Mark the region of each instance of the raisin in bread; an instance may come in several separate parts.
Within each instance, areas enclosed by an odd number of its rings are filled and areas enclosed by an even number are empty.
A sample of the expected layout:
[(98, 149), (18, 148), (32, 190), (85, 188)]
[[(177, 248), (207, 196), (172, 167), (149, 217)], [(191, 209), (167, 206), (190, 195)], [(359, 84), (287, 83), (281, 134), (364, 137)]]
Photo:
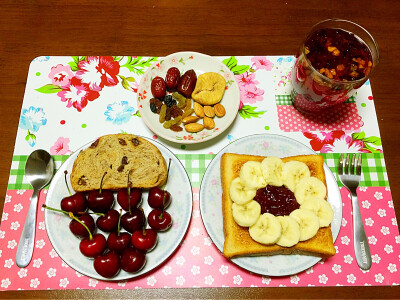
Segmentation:
[[(334, 247), (331, 226), (320, 228), (315, 236), (308, 240), (300, 242), (293, 246), (288, 248), (282, 247), (276, 244), (270, 245), (263, 245), (253, 240), (250, 235), (247, 227), (242, 227), (237, 224), (233, 218), (232, 213), (232, 202), (229, 191), (232, 180), (239, 176), (240, 170), (243, 164), (248, 161), (261, 161), (266, 157), (231, 153), (224, 153), (221, 158), (221, 178), (223, 191), (222, 198), (223, 228), (225, 239), (224, 243), (223, 254), (226, 258), (230, 258), (240, 256), (290, 254), (298, 254), (318, 256), (326, 258), (334, 255), (336, 251)], [(325, 174), (323, 167), (323, 158), (319, 155), (301, 155), (282, 158), (283, 163), (293, 160), (304, 162), (309, 168), (312, 176), (316, 177), (326, 184)]]
[(167, 176), (167, 169), (165, 160), (157, 147), (145, 139), (131, 134), (113, 134), (100, 137), (86, 149), (81, 151), (74, 163), (70, 178), (73, 189), (78, 192), (99, 189), (101, 180), (105, 172), (107, 172), (104, 178), (102, 188), (114, 190), (127, 187), (128, 183), (128, 172), (131, 187), (144, 188), (149, 188), (161, 185), (165, 183)]

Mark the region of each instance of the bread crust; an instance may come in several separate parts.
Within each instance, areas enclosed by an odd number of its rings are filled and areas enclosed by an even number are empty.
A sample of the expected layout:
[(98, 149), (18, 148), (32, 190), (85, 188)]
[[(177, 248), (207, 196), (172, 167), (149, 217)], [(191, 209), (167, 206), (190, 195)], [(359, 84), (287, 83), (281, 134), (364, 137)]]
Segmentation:
[(99, 189), (102, 176), (106, 172), (103, 182), (103, 189), (117, 190), (121, 188), (126, 188), (128, 184), (128, 174), (129, 172), (130, 186), (140, 188), (149, 188), (161, 185), (165, 183), (167, 176), (167, 168), (165, 160), (158, 148), (153, 144), (145, 139), (131, 134), (112, 134), (100, 137), (86, 149), (80, 152), (74, 163), (70, 178), (72, 187), (75, 191), (80, 192)]
[[(314, 237), (306, 241), (300, 242), (292, 247), (287, 248), (276, 245), (263, 245), (253, 240), (250, 236), (248, 228), (239, 226), (234, 220), (232, 214), (232, 200), (230, 199), (229, 192), (230, 185), (233, 179), (239, 176), (240, 169), (243, 164), (248, 161), (257, 161), (261, 162), (265, 157), (261, 156), (248, 155), (229, 153), (224, 153), (221, 158), (220, 167), (221, 165), (222, 197), (223, 229), (225, 238), (223, 254), (226, 258), (230, 258), (238, 256), (265, 255), (290, 254), (300, 254), (327, 257), (333, 256), (336, 252), (333, 242), (331, 226), (320, 228)], [(323, 169), (323, 158), (319, 155), (301, 155), (282, 158), (283, 163), (293, 160), (304, 162), (309, 167), (311, 175), (320, 179), (326, 185), (325, 173)]]

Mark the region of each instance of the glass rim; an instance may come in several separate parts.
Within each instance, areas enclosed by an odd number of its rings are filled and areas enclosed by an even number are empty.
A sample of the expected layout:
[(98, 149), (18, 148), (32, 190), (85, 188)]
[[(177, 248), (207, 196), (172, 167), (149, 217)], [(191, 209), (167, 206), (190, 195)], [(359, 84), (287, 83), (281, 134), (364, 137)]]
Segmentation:
[[(358, 24), (354, 22), (348, 20), (336, 18), (330, 18), (332, 19), (327, 19), (319, 22), (312, 26), (308, 33), (306, 35), (303, 44), (302, 42), (302, 47), (301, 51), (310, 68), (322, 77), (324, 80), (332, 82), (336, 84), (355, 84), (362, 83), (368, 80), (373, 71), (378, 63), (380, 54), (378, 45), (373, 37), (365, 28)], [(314, 32), (314, 28), (324, 23), (331, 22), (331, 21), (335, 22), (339, 22), (348, 23), (360, 29), (367, 34), (367, 35), (371, 40), (376, 51), (376, 58), (375, 62), (373, 58), (372, 56), (373, 65), (369, 74), (357, 80), (347, 81), (343, 81), (329, 78), (315, 69), (305, 53), (305, 47), (304, 43), (310, 35)], [(360, 37), (356, 34), (350, 31), (350, 32), (354, 34), (358, 37), (366, 44), (369, 49), (370, 47), (365, 41), (365, 40)], [(370, 49), (371, 52), (374, 50)]]

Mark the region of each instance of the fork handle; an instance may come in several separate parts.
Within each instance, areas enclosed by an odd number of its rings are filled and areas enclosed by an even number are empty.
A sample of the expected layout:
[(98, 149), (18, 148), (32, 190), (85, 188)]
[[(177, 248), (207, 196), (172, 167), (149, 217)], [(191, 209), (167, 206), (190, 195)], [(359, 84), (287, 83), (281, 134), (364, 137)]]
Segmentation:
[(360, 211), (359, 206), (357, 194), (355, 192), (351, 192), (352, 199), (353, 213), (353, 225), (354, 231), (353, 229), (354, 239), (354, 247), (356, 259), (358, 264), (361, 269), (366, 270), (370, 269), (372, 261), (371, 256), (370, 250), (364, 227), (363, 222)]

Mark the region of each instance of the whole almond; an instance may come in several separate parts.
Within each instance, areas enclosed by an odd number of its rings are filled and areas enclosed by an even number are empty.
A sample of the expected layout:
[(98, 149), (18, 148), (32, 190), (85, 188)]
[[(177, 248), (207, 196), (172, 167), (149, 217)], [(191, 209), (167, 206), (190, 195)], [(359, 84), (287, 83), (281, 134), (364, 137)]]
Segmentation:
[(215, 114), (213, 107), (209, 106), (204, 106), (204, 112), (205, 116), (212, 118), (216, 115)]
[(224, 116), (226, 112), (224, 106), (222, 104), (218, 103), (219, 104), (214, 105), (214, 109), (215, 115), (219, 116), (217, 117), (222, 117)]
[(193, 123), (197, 122), (199, 119), (199, 117), (197, 116), (189, 116), (185, 117), (182, 121), (182, 123), (186, 125), (186, 124)]
[(213, 119), (209, 117), (205, 116), (203, 119), (203, 123), (205, 128), (208, 129), (213, 129), (215, 127), (215, 123)]
[(190, 123), (185, 125), (185, 129), (188, 133), (189, 132), (193, 133), (198, 132), (204, 129), (204, 125), (197, 123)]
[(196, 102), (193, 103), (193, 108), (195, 113), (198, 117), (203, 118), (205, 116), (204, 111), (204, 109), (202, 105)]

